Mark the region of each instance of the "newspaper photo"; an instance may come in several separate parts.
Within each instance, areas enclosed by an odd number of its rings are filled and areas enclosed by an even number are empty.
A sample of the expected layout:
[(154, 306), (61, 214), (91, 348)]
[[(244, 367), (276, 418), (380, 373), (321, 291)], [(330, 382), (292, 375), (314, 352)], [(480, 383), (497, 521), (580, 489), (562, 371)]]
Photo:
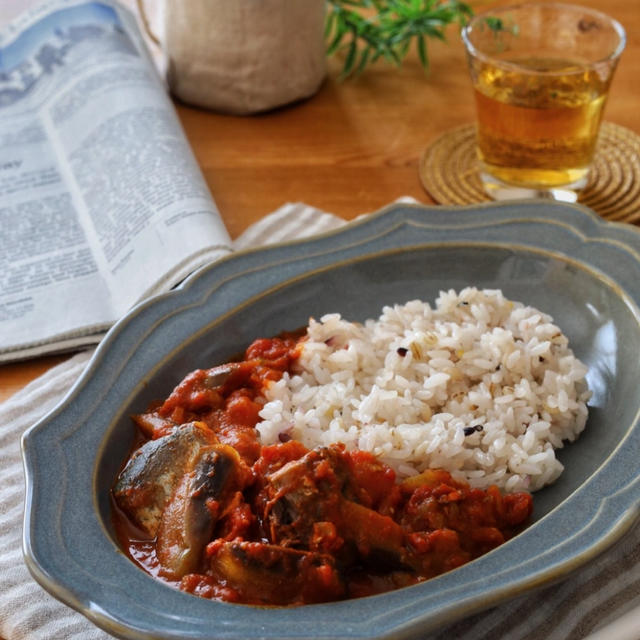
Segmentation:
[(230, 238), (187, 141), (176, 112), (130, 11), (111, 1), (56, 0), (45, 3), (17, 18), (0, 32), (0, 363), (96, 344), (111, 325), (139, 300), (173, 287), (195, 269), (229, 252)]

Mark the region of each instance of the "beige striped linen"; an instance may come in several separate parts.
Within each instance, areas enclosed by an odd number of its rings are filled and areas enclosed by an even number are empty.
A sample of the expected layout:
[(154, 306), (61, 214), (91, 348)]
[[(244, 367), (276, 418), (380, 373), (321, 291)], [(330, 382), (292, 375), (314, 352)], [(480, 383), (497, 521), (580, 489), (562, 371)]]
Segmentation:
[[(559, 583), (516, 598), (484, 612), (473, 615), (427, 636), (422, 640), (585, 640), (640, 640), (640, 524), (636, 524), (626, 536), (609, 550)], [(23, 562), (21, 548), (24, 484), (20, 447), (21, 434), (61, 400), (85, 367), (92, 352), (83, 352), (49, 371), (0, 406), (0, 637), (6, 640), (100, 640), (111, 637), (94, 626), (80, 614), (60, 603), (44, 591), (30, 576)], [(302, 204), (288, 204), (251, 227), (235, 241), (235, 248), (240, 249), (305, 237), (336, 228), (345, 223), (339, 218)]]

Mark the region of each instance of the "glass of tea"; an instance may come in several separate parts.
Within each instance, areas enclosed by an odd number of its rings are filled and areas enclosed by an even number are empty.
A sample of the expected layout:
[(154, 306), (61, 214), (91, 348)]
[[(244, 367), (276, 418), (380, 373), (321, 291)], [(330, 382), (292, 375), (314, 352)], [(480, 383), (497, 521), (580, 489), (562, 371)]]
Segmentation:
[(484, 190), (494, 199), (545, 197), (572, 202), (577, 200), (579, 190), (586, 185), (609, 87), (616, 65), (625, 45), (625, 31), (618, 22), (598, 11), (568, 4), (541, 2), (494, 9), (475, 16), (465, 28), (463, 33), (475, 97), (477, 116), (477, 147)]

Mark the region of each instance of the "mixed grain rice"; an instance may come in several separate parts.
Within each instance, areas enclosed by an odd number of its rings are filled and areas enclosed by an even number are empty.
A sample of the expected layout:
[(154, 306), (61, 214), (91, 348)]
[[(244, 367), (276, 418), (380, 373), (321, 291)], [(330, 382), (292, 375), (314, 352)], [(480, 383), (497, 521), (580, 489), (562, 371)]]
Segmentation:
[(430, 468), (442, 468), (480, 488), (495, 484), (507, 491), (525, 490), (534, 491), (554, 481), (563, 469), (554, 452), (566, 441), (573, 441), (585, 427), (589, 394), (585, 379), (587, 370), (568, 347), (568, 341), (549, 316), (533, 308), (506, 299), (499, 290), (480, 290), (470, 287), (458, 292), (441, 292), (434, 307), (417, 300), (383, 309), (381, 317), (361, 324), (347, 321), (335, 312), (311, 321), (296, 372), (269, 386), (258, 429), (263, 445), (294, 438), (310, 448), (342, 441), (348, 447), (369, 451), (394, 468), (400, 479)]

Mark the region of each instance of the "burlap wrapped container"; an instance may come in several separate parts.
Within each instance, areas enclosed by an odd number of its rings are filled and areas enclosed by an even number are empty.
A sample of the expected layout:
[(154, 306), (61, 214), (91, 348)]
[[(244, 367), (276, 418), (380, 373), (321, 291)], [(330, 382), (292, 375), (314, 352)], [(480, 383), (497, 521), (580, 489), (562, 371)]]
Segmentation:
[(271, 109), (308, 97), (317, 91), (326, 73), (326, 55), (323, 35), (325, 14), (325, 0), (164, 0), (164, 30), (162, 46), (167, 57), (167, 79), (170, 90), (178, 98), (188, 104), (234, 114), (250, 114)]

